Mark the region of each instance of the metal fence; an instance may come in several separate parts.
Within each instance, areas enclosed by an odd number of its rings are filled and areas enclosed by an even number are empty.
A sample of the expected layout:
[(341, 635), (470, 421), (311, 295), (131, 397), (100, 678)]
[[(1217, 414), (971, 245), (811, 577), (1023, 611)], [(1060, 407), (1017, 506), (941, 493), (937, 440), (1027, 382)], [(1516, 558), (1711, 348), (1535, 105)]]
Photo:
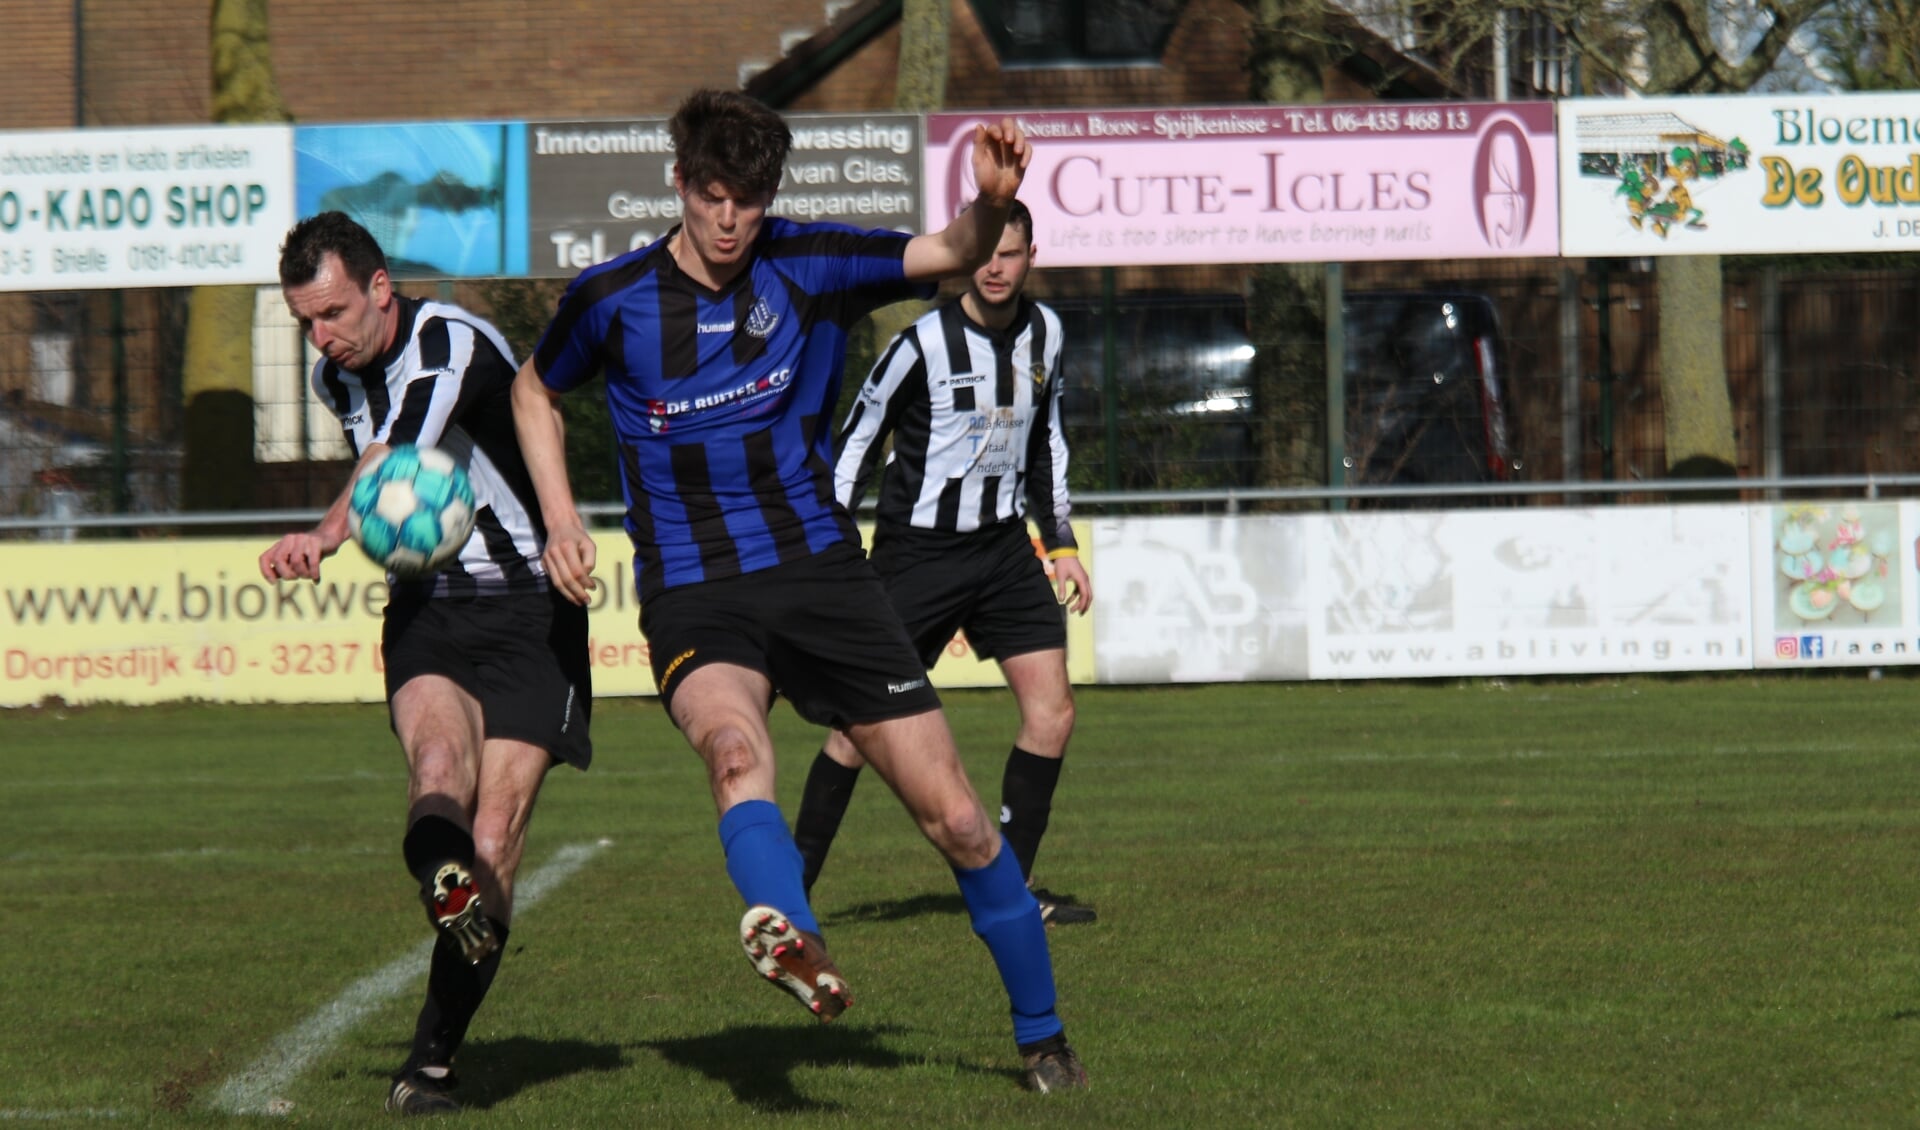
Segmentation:
[[(1076, 488), (1134, 506), (1146, 495), (1190, 490), (1296, 504), (1541, 504), (1581, 500), (1611, 480), (1641, 499), (1677, 497), (1667, 486), (1655, 263), (1530, 261), (1350, 264), (1331, 275), (1344, 317), (1334, 320), (1349, 383), (1344, 404), (1322, 397), (1314, 427), (1275, 429), (1280, 415), (1301, 410), (1259, 384), (1254, 363), (1262, 349), (1282, 351), (1302, 373), (1327, 369), (1326, 308), (1281, 323), (1314, 327), (1289, 339), (1248, 325), (1252, 271), (1226, 267), (1038, 271), (1032, 291), (1062, 310), (1069, 336), (1067, 417)], [(188, 291), (0, 295), (0, 516), (5, 536), (49, 536), (43, 520), (180, 512)], [(1920, 273), (1727, 261), (1723, 336), (1743, 490), (1796, 477), (1804, 490), (1852, 493), (1870, 475), (1894, 494), (1912, 490), (1905, 477), (1919, 472)], [(254, 329), (254, 505), (265, 512), (321, 507), (340, 489), (347, 456), (334, 423), (305, 390), (306, 351), (275, 290), (260, 291)], [(403, 290), (447, 298), (494, 318), (523, 355), (553, 304), (552, 282), (403, 283)], [(1331, 440), (1340, 472), (1290, 482), (1366, 490), (1271, 493), (1274, 435)], [(1485, 355), (1439, 353), (1407, 327), (1456, 317), (1475, 334), (1482, 314), (1491, 321)], [(1391, 388), (1445, 375), (1474, 395), (1452, 400)], [(579, 481), (588, 500), (617, 497), (599, 452)], [(1496, 422), (1512, 489), (1502, 492), (1486, 472)], [(1490, 419), (1484, 381), (1498, 381), (1498, 420)], [(877, 352), (868, 341), (852, 364)]]

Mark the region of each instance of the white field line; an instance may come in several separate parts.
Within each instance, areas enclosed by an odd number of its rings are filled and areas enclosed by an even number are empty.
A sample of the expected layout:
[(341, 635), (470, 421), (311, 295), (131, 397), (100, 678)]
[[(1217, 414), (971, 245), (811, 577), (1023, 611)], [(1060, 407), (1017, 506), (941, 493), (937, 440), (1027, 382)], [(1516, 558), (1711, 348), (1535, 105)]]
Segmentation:
[[(215, 1109), (236, 1114), (286, 1114), (292, 1107), (279, 1094), (309, 1066), (330, 1051), (359, 1021), (424, 975), (435, 942), (430, 939), (410, 949), (406, 954), (359, 980), (298, 1025), (277, 1037), (257, 1060), (222, 1083), (209, 1101)], [(516, 918), (586, 864), (612, 841), (602, 840), (595, 843), (561, 847), (545, 865), (516, 883), (514, 898)]]
[(57, 1122), (92, 1119), (114, 1119), (122, 1116), (117, 1110), (89, 1108), (59, 1111), (55, 1110), (44, 1110), (0, 1108), (0, 1122), (18, 1121), (25, 1122)]

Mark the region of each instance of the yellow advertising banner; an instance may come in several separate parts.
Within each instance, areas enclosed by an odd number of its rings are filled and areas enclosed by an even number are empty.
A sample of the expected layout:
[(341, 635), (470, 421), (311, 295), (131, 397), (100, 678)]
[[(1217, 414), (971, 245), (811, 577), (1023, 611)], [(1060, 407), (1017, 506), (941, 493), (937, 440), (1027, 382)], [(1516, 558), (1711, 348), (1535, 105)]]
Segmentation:
[[(0, 544), (0, 706), (22, 706), (48, 699), (142, 703), (195, 699), (225, 702), (339, 702), (384, 700), (380, 638), (387, 588), (380, 570), (351, 548), (326, 561), (320, 582), (267, 582), (256, 564), (269, 539), (200, 539), (190, 540)], [(603, 559), (590, 624), (590, 656), (596, 696), (656, 694), (625, 542), (617, 530), (597, 532)], [(1000, 685), (998, 667), (980, 660), (957, 638), (934, 668), (934, 682), (943, 688)], [(1076, 683), (1093, 681), (1090, 618), (1069, 617), (1070, 676)], [(1076, 531), (1092, 572), (1087, 530)]]

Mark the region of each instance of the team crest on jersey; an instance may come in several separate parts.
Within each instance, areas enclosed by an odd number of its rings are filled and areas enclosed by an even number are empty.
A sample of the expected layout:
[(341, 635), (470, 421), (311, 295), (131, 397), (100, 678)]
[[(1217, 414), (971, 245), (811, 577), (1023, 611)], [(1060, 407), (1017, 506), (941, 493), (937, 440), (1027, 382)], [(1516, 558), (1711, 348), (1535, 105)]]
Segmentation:
[(745, 324), (746, 333), (753, 337), (763, 339), (767, 338), (778, 324), (779, 318), (764, 298), (758, 298), (749, 312)]
[(1044, 386), (1046, 379), (1046, 371), (1043, 363), (1035, 363), (1031, 369), (1031, 377), (1036, 386)]

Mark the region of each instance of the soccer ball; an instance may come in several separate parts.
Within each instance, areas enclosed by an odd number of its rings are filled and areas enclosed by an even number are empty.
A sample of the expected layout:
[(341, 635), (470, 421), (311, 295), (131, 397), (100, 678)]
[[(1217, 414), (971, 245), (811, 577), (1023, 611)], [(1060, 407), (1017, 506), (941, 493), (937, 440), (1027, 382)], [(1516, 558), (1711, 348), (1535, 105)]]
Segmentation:
[(475, 526), (476, 501), (468, 474), (453, 457), (440, 449), (403, 444), (391, 448), (383, 457), (367, 465), (354, 480), (349, 500), (348, 521), (350, 534), (373, 561), (403, 579), (428, 576), (458, 555)]

